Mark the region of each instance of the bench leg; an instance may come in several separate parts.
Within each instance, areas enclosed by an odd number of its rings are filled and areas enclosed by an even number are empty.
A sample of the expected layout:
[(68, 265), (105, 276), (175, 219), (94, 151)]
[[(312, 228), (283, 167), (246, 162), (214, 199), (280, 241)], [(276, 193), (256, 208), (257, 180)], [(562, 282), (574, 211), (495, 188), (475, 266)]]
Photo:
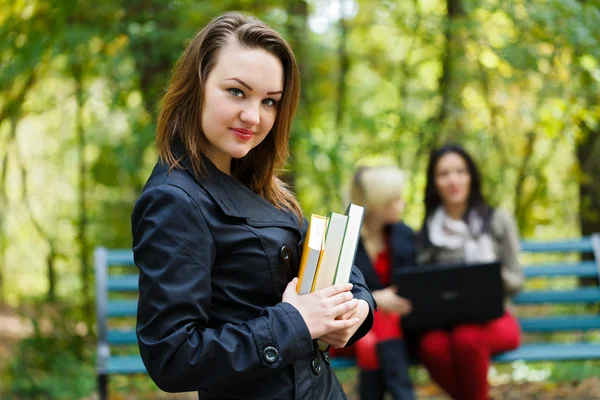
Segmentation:
[(108, 398), (108, 375), (106, 374), (99, 374), (98, 377), (98, 384), (99, 400), (107, 400)]

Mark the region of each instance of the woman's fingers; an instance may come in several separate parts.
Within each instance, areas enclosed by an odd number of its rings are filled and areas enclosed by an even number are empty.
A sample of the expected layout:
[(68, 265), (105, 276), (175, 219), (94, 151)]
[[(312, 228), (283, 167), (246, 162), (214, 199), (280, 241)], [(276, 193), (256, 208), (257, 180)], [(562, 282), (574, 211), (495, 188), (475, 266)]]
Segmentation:
[(343, 292), (347, 292), (351, 290), (353, 285), (350, 283), (346, 283), (348, 284), (339, 284), (328, 287), (320, 290), (314, 293), (319, 293), (323, 295), (324, 297), (328, 298), (336, 295)]
[(297, 288), (298, 278), (294, 278), (293, 280), (288, 283), (284, 292), (282, 296), (282, 301), (286, 302), (290, 302), (290, 300), (296, 296), (297, 296), (296, 290)]
[(352, 299), (336, 306), (332, 309), (332, 314), (336, 316), (337, 317), (341, 315), (343, 315), (352, 311), (355, 311), (358, 305), (358, 300), (356, 299)]
[(333, 307), (334, 307), (349, 301), (353, 299), (353, 295), (350, 291), (346, 291), (337, 294), (328, 298), (327, 300), (329, 304)]
[(359, 318), (350, 318), (352, 319), (342, 320), (334, 320), (330, 322), (329, 327), (329, 332), (337, 331), (338, 330), (347, 329), (353, 326), (358, 323), (360, 322)]
[(350, 318), (352, 319), (336, 321), (337, 322), (346, 322), (346, 324), (342, 324), (335, 326), (333, 330), (318, 339), (328, 344), (333, 347), (338, 348), (344, 347), (352, 335), (347, 331), (355, 325), (360, 322), (360, 318)]
[[(351, 328), (361, 321), (356, 310), (359, 304), (358, 300), (354, 299), (351, 291), (353, 284), (340, 284), (331, 286), (306, 295), (298, 295), (296, 292), (298, 279), (294, 278), (287, 286), (282, 297), (282, 302), (288, 302), (297, 309), (304, 320), (308, 328), (312, 338), (318, 338), (331, 332)], [(344, 335), (339, 338), (343, 341)]]
[(342, 315), (337, 317), (337, 319), (349, 319), (355, 315), (357, 313), (358, 307), (355, 307), (355, 308), (349, 311)]
[(399, 297), (398, 300), (398, 306), (402, 311), (406, 313), (411, 311), (412, 309), (412, 305), (410, 301), (404, 298)]

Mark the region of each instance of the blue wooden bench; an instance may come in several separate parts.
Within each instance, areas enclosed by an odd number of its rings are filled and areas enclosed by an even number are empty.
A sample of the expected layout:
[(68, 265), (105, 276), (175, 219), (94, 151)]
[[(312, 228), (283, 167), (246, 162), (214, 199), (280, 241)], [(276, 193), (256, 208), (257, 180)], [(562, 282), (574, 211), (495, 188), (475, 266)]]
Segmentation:
[[(137, 308), (138, 274), (133, 262), (132, 250), (97, 248), (95, 252), (96, 295), (98, 331), (97, 370), (100, 399), (107, 399), (108, 381), (109, 375), (142, 373), (146, 372), (138, 352), (135, 331), (135, 319)], [(600, 233), (589, 237), (573, 240), (549, 241), (525, 241), (521, 243), (523, 253), (547, 253), (551, 255), (560, 255), (569, 253), (592, 254), (595, 258), (590, 261), (558, 261), (528, 264), (524, 270), (527, 279), (564, 277), (583, 278), (598, 278), (600, 274)], [(600, 344), (583, 341), (576, 343), (557, 343), (541, 341), (537, 338), (532, 342), (526, 342), (517, 349), (494, 357), (494, 361), (507, 363), (519, 360), (530, 361), (544, 361), (600, 359)], [(526, 333), (553, 333), (558, 332), (600, 330), (600, 315), (596, 310), (587, 314), (575, 315), (519, 317), (522, 329)], [(524, 308), (544, 304), (587, 304), (600, 303), (600, 286), (552, 290), (538, 290), (527, 288), (514, 299), (514, 303)], [(336, 357), (331, 362), (335, 368), (354, 366), (356, 361), (351, 358)]]

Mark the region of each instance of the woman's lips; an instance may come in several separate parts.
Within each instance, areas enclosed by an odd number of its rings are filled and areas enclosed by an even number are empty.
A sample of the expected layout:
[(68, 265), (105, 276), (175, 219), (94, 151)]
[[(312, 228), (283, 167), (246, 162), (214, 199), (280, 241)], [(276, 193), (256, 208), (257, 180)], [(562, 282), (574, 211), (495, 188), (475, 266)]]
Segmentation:
[(240, 139), (245, 140), (249, 140), (253, 137), (254, 133), (252, 130), (245, 129), (241, 128), (230, 128)]

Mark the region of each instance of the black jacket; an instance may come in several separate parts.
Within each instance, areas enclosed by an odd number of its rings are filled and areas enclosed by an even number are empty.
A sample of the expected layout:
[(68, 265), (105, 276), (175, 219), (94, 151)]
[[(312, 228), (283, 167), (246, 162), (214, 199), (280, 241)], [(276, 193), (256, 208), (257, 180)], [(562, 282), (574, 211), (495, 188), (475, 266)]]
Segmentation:
[[(412, 229), (403, 223), (399, 223), (386, 226), (386, 231), (391, 255), (392, 283), (395, 283), (393, 271), (403, 267), (414, 266), (416, 257), (415, 235)], [(372, 290), (379, 290), (385, 288), (378, 276), (372, 263), (361, 240), (360, 239), (355, 260), (355, 265), (360, 269), (364, 276), (368, 287)]]
[[(157, 164), (133, 210), (132, 225), (134, 260), (140, 271), (137, 334), (141, 355), (149, 375), (160, 388), (169, 392), (198, 391), (200, 399), (344, 399), (343, 391), (328, 362), (328, 355), (319, 351), (297, 309), (288, 303), (281, 303), (283, 291), (290, 280), (296, 275), (307, 223), (302, 228), (292, 214), (277, 209), (234, 179), (220, 171), (207, 160), (208, 176), (197, 181), (193, 176), (189, 160), (183, 160), (184, 170), (169, 170), (162, 162)], [(359, 270), (354, 267), (351, 278), (354, 297), (368, 301), (372, 311), (349, 344), (364, 336), (371, 327), (374, 302)]]

